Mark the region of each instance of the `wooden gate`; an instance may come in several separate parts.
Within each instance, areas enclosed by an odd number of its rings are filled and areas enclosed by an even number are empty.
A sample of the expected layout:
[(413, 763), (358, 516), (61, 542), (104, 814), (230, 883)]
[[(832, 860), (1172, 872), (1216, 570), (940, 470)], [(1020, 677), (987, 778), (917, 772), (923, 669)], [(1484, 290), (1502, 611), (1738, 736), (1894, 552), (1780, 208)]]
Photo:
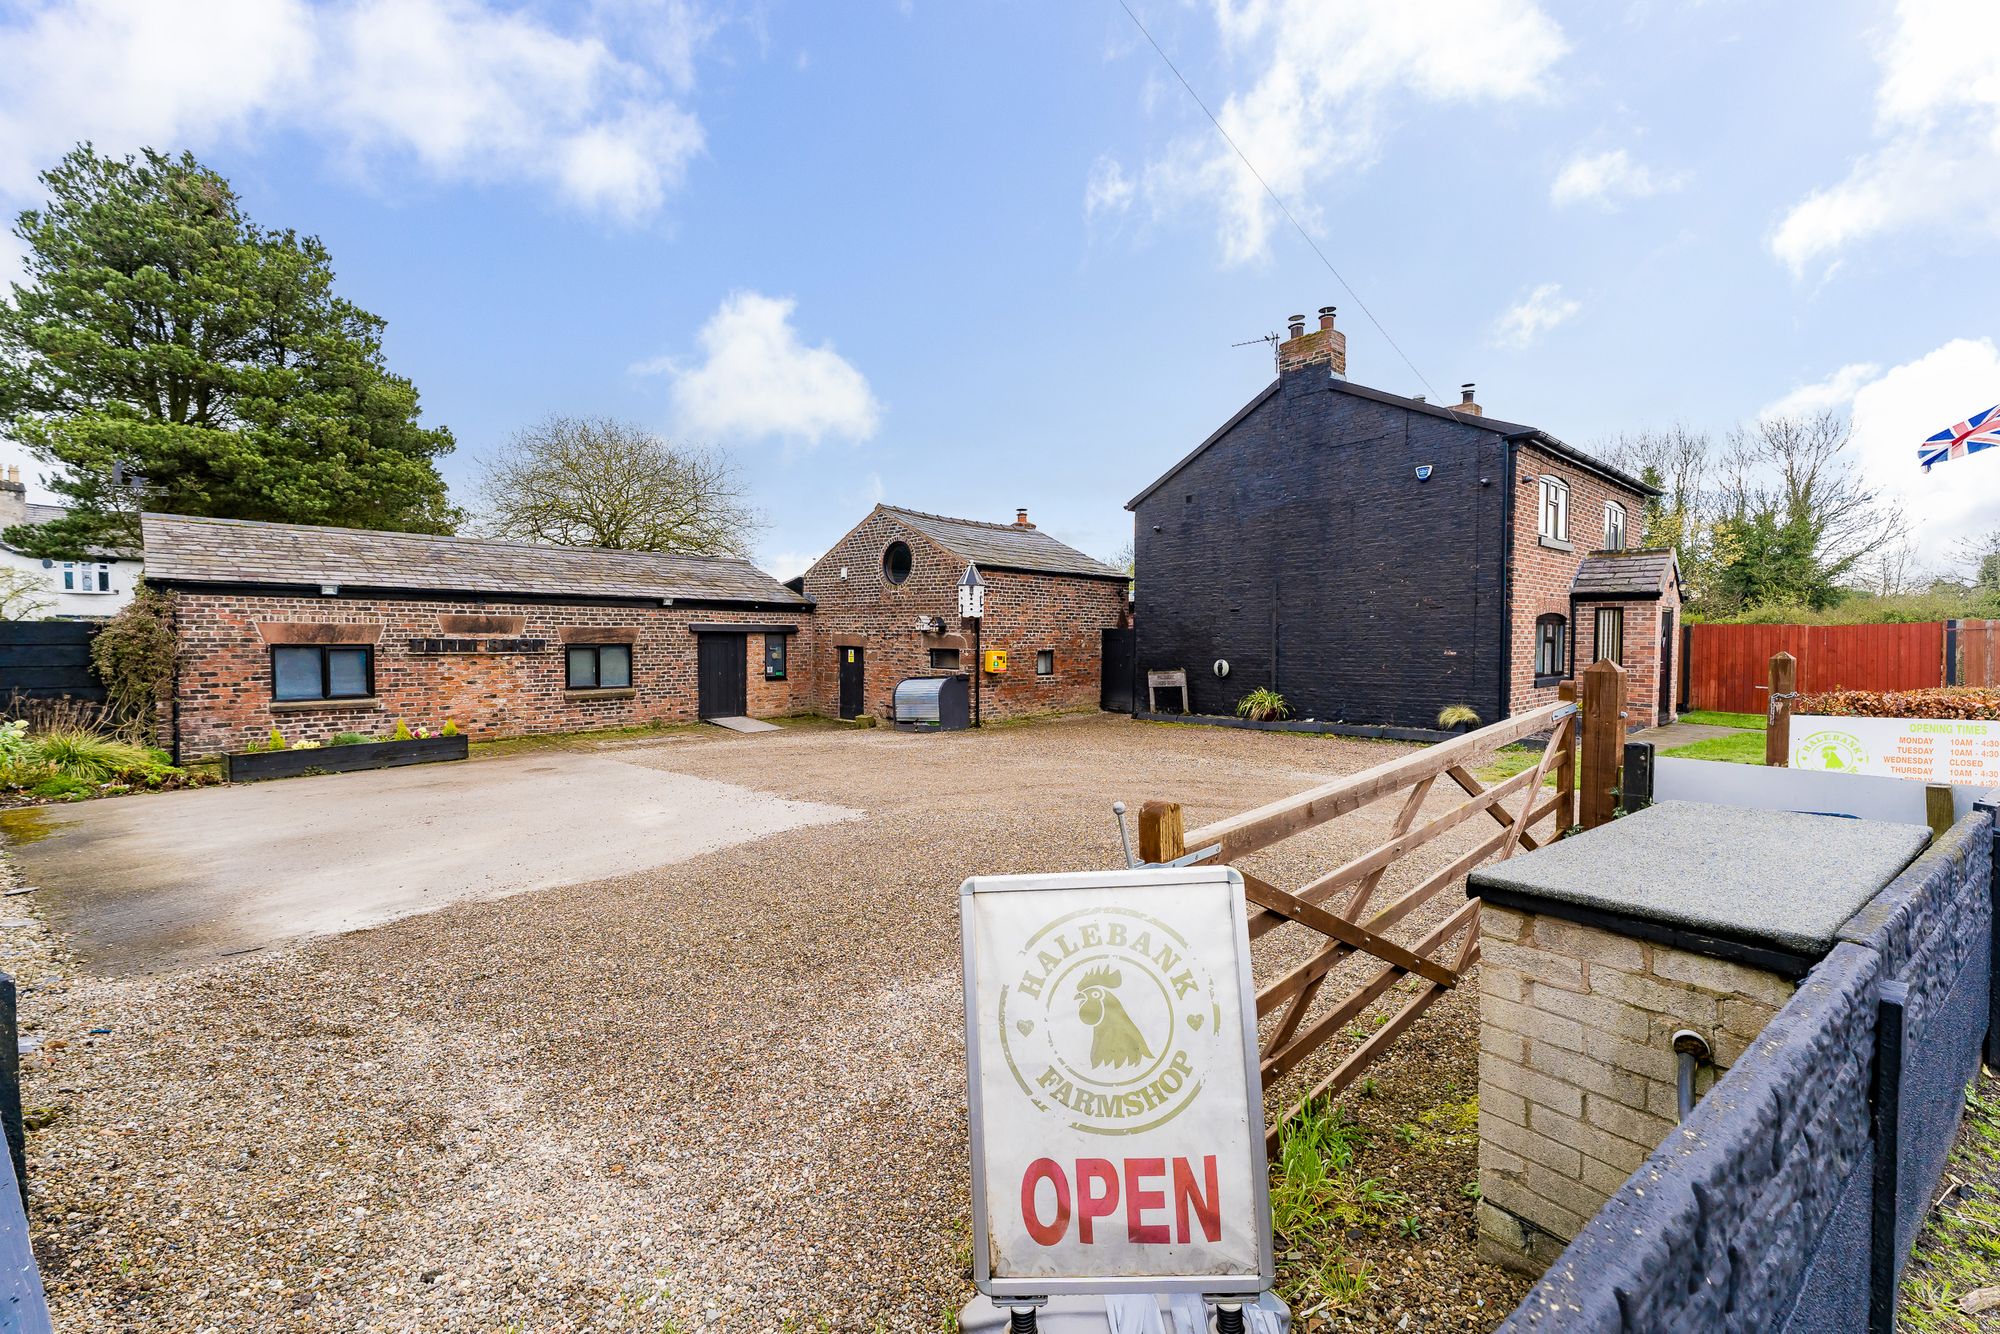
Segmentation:
[[(1345, 1088), (1478, 960), (1478, 902), (1474, 899), (1400, 943), (1387, 934), (1480, 864), (1539, 846), (1531, 827), (1553, 815), (1542, 842), (1572, 824), (1578, 711), (1567, 699), (1191, 831), (1184, 831), (1179, 805), (1148, 801), (1140, 812), (1141, 858), (1150, 863), (1230, 864), (1396, 793), (1404, 794), (1386, 842), (1290, 891), (1243, 870), (1252, 940), (1290, 925), (1321, 937), (1305, 960), (1259, 983), (1255, 1010), (1263, 1027), (1261, 1067), (1266, 1086), (1285, 1076), (1408, 977), (1421, 983), (1353, 1052), (1289, 1106), (1267, 1132), (1267, 1147), (1275, 1146), (1280, 1127), (1311, 1101)], [(1375, 905), (1376, 892), (1393, 862), (1466, 821), (1484, 816), (1499, 828), (1387, 904)], [(1538, 764), (1490, 786), (1481, 785), (1465, 765), (1494, 748), (1542, 732), (1552, 732)], [(1381, 963), (1357, 988), (1323, 1006), (1319, 1004), (1332, 970), (1357, 953)], [(1416, 822), (1425, 800), (1441, 778), (1457, 786), (1469, 798), (1420, 826)], [(1555, 793), (1540, 801), (1549, 773), (1556, 775)], [(1336, 910), (1323, 902), (1342, 891), (1346, 895)], [(1615, 726), (1619, 707), (1611, 703), (1608, 718)]]
[(1956, 684), (1983, 687), (2000, 687), (2000, 620), (1959, 620), (1955, 624), (1957, 645), (1960, 656)]
[(1797, 662), (1798, 689), (1804, 692), (1843, 689), (1890, 691), (1943, 686), (1945, 625), (1937, 623), (1824, 626), (1704, 624), (1689, 627), (1685, 709), (1762, 713), (1768, 708), (1764, 689), (1771, 657), (1788, 651)]

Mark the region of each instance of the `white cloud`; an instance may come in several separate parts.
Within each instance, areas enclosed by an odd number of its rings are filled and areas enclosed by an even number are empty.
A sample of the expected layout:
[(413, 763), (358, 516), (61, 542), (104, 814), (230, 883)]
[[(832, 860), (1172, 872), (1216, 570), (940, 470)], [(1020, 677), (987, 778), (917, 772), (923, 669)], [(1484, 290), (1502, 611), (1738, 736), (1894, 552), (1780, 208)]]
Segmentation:
[(1552, 203), (1561, 206), (1587, 202), (1611, 209), (1622, 199), (1638, 199), (1678, 190), (1686, 183), (1684, 173), (1657, 173), (1647, 166), (1633, 161), (1625, 149), (1617, 149), (1593, 154), (1580, 154), (1566, 163), (1552, 184), (1550, 195)]
[[(1532, 0), (1436, 0), (1421, 6), (1398, 0), (1216, 0), (1214, 13), (1226, 50), (1255, 77), (1222, 100), (1216, 116), (1271, 187), (1298, 211), (1305, 196), (1343, 169), (1366, 166), (1380, 149), (1379, 123), (1398, 95), (1436, 103), (1516, 101), (1541, 97), (1544, 78), (1568, 48), (1559, 26)], [(1144, 168), (1139, 185), (1156, 212), (1193, 205), (1216, 210), (1225, 261), (1238, 264), (1264, 257), (1278, 216), (1261, 186), (1205, 122)]]
[(782, 581), (804, 573), (818, 559), (817, 555), (791, 551), (771, 551), (760, 556), (757, 563), (760, 568)]
[(1851, 404), (1857, 392), (1877, 376), (1881, 368), (1875, 363), (1855, 363), (1841, 367), (1825, 380), (1798, 387), (1768, 405), (1757, 414), (1761, 418), (1778, 418), (1810, 415), (1825, 410), (1842, 408)]
[(1111, 157), (1101, 156), (1094, 164), (1086, 186), (1084, 207), (1086, 219), (1094, 218), (1101, 212), (1122, 212), (1129, 208), (1137, 188), (1136, 183), (1126, 175), (1120, 163)]
[(670, 358), (658, 358), (633, 366), (634, 373), (665, 373), (673, 379), (672, 393), (680, 426), (697, 435), (726, 441), (778, 437), (816, 445), (829, 435), (859, 440), (875, 433), (881, 410), (864, 375), (827, 345), (807, 347), (792, 322), (796, 301), (739, 291), (728, 297), (697, 335), (705, 358), (698, 366), (683, 366)]
[(1921, 557), (1938, 568), (1950, 565), (1956, 540), (2000, 529), (2000, 451), (1986, 451), (1937, 465), (1926, 475), (1916, 461), (1918, 445), (1928, 436), (2000, 401), (2000, 347), (1988, 338), (1954, 340), (1915, 360), (1896, 366), (1854, 389), (1851, 404), (1855, 462), (1863, 479), (1903, 505), (1910, 519)]
[(1989, 0), (1899, 0), (1894, 34), (1881, 53), (1882, 79), (1876, 94), (1877, 149), (1857, 157), (1844, 180), (1812, 192), (1788, 211), (1771, 237), (1771, 251), (1799, 275), (1812, 263), (1871, 237), (1921, 225), (2000, 235), (2000, 7)]
[(1515, 349), (1524, 349), (1536, 341), (1542, 334), (1574, 317), (1582, 309), (1580, 301), (1563, 296), (1560, 284), (1546, 283), (1536, 287), (1521, 301), (1502, 314), (1493, 327), (1493, 341), (1498, 346)]
[(36, 175), (81, 139), (120, 154), (143, 146), (199, 150), (268, 133), (294, 131), (324, 142), (330, 152), (366, 175), (413, 165), (437, 180), (534, 183), (585, 209), (631, 220), (656, 210), (703, 145), (701, 127), (672, 95), (689, 84), (695, 50), (712, 30), (684, 0), (604, 8), (606, 22), (653, 16), (638, 58), (617, 55), (599, 30), (560, 31), (538, 18), (469, 0), (349, 0), (317, 8), (295, 0), (78, 0), (74, 4), (41, 3), (0, 29), (10, 74), (0, 93), (0, 198), (33, 199)]

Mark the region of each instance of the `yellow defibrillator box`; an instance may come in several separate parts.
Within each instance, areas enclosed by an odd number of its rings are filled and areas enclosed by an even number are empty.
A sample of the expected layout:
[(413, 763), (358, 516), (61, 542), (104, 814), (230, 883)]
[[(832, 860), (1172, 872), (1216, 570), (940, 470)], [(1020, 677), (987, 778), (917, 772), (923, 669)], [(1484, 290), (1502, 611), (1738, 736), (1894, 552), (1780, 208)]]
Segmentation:
[(990, 674), (1004, 673), (1007, 668), (1007, 650), (986, 650), (984, 654), (984, 671)]

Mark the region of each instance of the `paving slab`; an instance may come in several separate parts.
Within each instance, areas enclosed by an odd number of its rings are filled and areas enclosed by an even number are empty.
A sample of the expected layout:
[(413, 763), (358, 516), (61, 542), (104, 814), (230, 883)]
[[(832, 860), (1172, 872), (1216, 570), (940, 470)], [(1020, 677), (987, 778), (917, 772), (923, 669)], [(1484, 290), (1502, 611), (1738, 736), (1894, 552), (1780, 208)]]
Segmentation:
[(1931, 832), (1922, 825), (1668, 801), (1594, 830), (1474, 872), (1468, 878), (1468, 893), (1549, 903), (1769, 947), (1815, 960), (1832, 949), (1840, 926), (1923, 850)]
[(734, 732), (748, 734), (781, 731), (775, 724), (740, 716), (709, 718), (708, 723)]
[(795, 828), (859, 818), (861, 812), (838, 805), (789, 799), (589, 752), (544, 751), (448, 763), (20, 809), (0, 814), (0, 826), (24, 872), (41, 887), (39, 902), (94, 972), (154, 973), (297, 939), (368, 927), (458, 902), (594, 881), (654, 868)]
[(1627, 742), (1650, 742), (1661, 752), (1707, 740), (1730, 736), (1755, 729), (1741, 729), (1709, 724), (1678, 722), (1628, 733)]

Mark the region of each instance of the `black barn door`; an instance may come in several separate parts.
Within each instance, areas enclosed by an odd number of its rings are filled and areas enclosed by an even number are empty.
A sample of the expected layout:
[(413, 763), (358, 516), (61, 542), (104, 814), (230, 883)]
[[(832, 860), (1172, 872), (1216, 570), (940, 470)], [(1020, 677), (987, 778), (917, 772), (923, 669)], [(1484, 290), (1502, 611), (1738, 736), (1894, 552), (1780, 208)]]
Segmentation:
[(858, 647), (842, 647), (837, 650), (839, 657), (839, 717), (846, 720), (858, 717), (865, 709), (865, 651)]
[(1136, 629), (1104, 629), (1102, 635), (1100, 706), (1103, 711), (1129, 713), (1134, 712), (1135, 692), (1134, 674), (1136, 653)]
[(747, 708), (747, 639), (745, 635), (706, 633), (697, 635), (698, 653), (698, 716), (703, 719), (744, 716)]

